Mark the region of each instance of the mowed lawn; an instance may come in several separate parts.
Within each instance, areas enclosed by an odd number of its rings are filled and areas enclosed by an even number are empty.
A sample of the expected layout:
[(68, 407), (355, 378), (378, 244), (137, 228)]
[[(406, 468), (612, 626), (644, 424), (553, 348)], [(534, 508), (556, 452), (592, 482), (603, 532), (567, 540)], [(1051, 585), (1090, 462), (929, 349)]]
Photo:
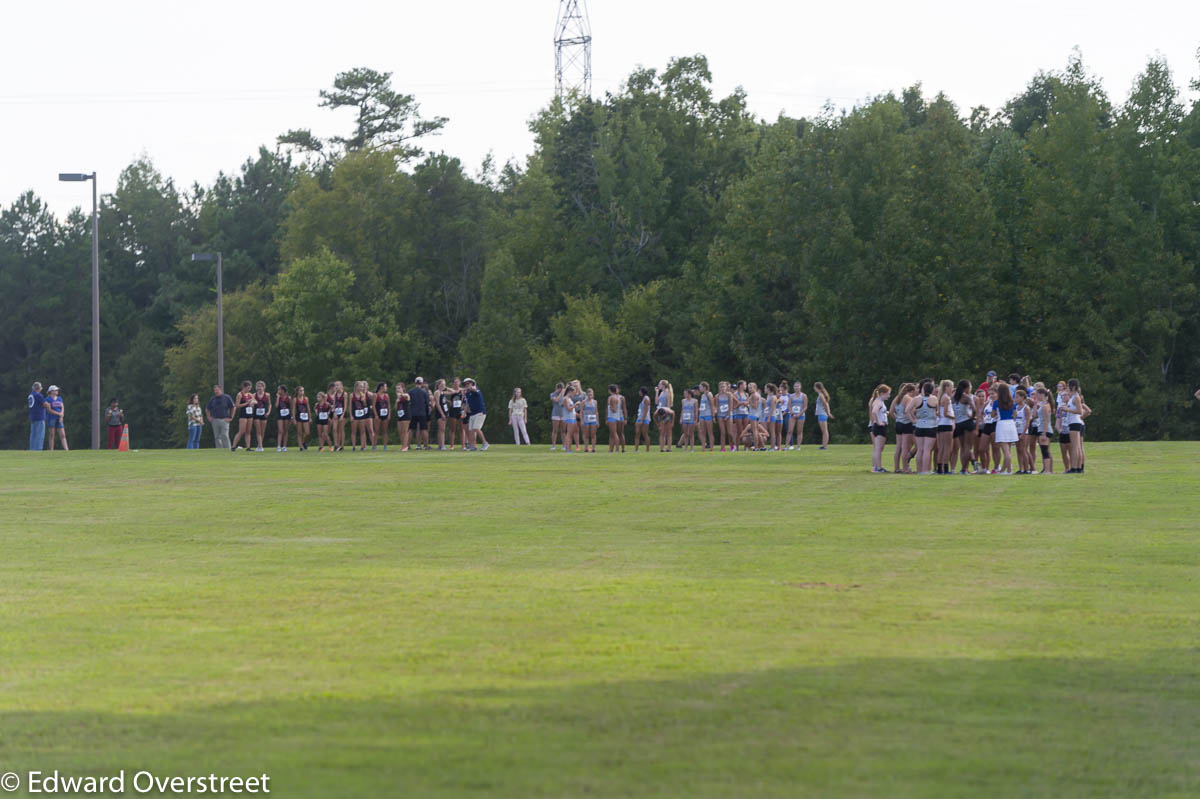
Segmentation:
[(268, 453), (187, 452), (0, 454), (0, 771), (33, 769), (102, 775), (121, 768), (167, 774), (270, 775), (273, 795), (292, 797), (1117, 797), (1200, 796), (1200, 443), (1091, 444), (1085, 476), (963, 477), (872, 475), (866, 446), (789, 453), (551, 454), (546, 447), (495, 447), (487, 453)]

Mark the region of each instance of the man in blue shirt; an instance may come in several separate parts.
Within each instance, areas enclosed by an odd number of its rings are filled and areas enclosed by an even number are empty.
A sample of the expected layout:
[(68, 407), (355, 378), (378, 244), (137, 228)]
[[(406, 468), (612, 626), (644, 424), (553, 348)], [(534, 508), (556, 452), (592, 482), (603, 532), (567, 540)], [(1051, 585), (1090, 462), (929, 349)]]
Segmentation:
[(47, 404), (45, 398), (41, 393), (42, 386), (40, 382), (34, 382), (28, 400), (30, 427), (29, 451), (42, 451), (45, 439), (46, 419), (46, 408)]
[(466, 397), (470, 414), (468, 422), (468, 447), (471, 451), (476, 449), (476, 435), (483, 442), (478, 449), (486, 451), (490, 446), (483, 433), (482, 428), (486, 417), (484, 401), (482, 395), (475, 382), (472, 378), (466, 378), (463, 382), (466, 393)]

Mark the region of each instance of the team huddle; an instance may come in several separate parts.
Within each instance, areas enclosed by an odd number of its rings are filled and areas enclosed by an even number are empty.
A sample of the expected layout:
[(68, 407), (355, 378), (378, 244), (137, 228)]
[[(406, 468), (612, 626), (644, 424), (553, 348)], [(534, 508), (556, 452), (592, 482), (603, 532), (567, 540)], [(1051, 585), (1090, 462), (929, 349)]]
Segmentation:
[[(1065, 474), (1084, 473), (1085, 459), (1083, 448), (1085, 421), (1092, 411), (1083, 399), (1078, 380), (1058, 381), (1054, 394), (1041, 382), (1030, 384), (1030, 377), (1011, 374), (1008, 381), (996, 380), (991, 372), (988, 380), (973, 391), (969, 380), (935, 382), (928, 377), (917, 383), (903, 383), (895, 393), (885, 383), (876, 387), (868, 404), (868, 417), (873, 443), (872, 472), (887, 473), (882, 461), (890, 417), (895, 421), (896, 444), (893, 464), (895, 473), (913, 473), (910, 463), (915, 457), (917, 474), (952, 474), (957, 463), (961, 474), (1034, 474), (1040, 456), (1042, 474), (1053, 474), (1053, 460), (1049, 442), (1057, 429)], [(1017, 472), (1012, 471), (1012, 449), (1016, 448)]]
[[(799, 382), (766, 383), (761, 390), (753, 381), (719, 382), (715, 394), (706, 381), (683, 390), (679, 410), (675, 409), (675, 390), (669, 381), (661, 380), (653, 390), (645, 386), (639, 389), (634, 416), (634, 452), (644, 443), (648, 452), (651, 446), (651, 426), (657, 427), (659, 451), (671, 451), (676, 420), (683, 431), (674, 447), (693, 452), (698, 445), (703, 450), (738, 451), (792, 450), (801, 445), (810, 400)], [(550, 396), (552, 411), (552, 451), (561, 439), (563, 450), (595, 452), (596, 436), (600, 423), (601, 406), (592, 388), (583, 389), (578, 379), (557, 384)], [(608, 395), (602, 406), (608, 431), (609, 452), (625, 452), (628, 409), (626, 398), (616, 384), (608, 386)], [(829, 395), (820, 381), (815, 383), (814, 411), (822, 439), (820, 449), (826, 449), (829, 439), (828, 422), (832, 417)]]
[(231, 450), (239, 449), (243, 439), (247, 450), (251, 447), (252, 436), (257, 436), (257, 451), (263, 452), (270, 420), (275, 422), (277, 451), (285, 452), (293, 433), (300, 451), (308, 449), (314, 426), (319, 451), (343, 451), (345, 446), (347, 422), (350, 430), (351, 450), (388, 449), (393, 418), (400, 450), (431, 449), (430, 426), (437, 430), (438, 449), (444, 451), (447, 432), (450, 439), (450, 449), (454, 449), (456, 436), (465, 451), (485, 450), (490, 447), (481, 429), (486, 417), (482, 394), (472, 378), (454, 378), (452, 385), (439, 378), (431, 391), (419, 376), (410, 390), (403, 381), (396, 382), (394, 398), (387, 383), (379, 382), (372, 392), (367, 381), (355, 381), (351, 392), (346, 393), (342, 381), (335, 381), (310, 400), (303, 386), (297, 386), (294, 395), (282, 384), (272, 396), (263, 380), (253, 386), (245, 380), (234, 399), (233, 412), (239, 427), (230, 445)]

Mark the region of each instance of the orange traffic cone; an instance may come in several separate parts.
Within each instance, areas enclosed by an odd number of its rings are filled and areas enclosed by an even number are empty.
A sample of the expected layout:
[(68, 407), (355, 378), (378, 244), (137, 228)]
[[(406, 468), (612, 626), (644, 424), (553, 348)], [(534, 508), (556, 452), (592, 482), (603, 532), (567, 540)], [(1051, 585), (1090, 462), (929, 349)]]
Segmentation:
[(121, 439), (118, 448), (118, 452), (130, 452), (129, 441), (129, 431), (128, 424), (124, 424)]

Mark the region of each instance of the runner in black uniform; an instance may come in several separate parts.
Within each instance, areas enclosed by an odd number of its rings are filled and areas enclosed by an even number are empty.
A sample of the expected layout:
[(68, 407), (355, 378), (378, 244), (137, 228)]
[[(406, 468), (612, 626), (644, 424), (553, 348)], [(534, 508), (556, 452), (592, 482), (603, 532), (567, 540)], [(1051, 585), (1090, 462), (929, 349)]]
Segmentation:
[(410, 419), (408, 407), (409, 401), (409, 396), (406, 389), (406, 384), (402, 381), (396, 381), (396, 392), (395, 415), (398, 437), (402, 452), (409, 450), (409, 427)]

